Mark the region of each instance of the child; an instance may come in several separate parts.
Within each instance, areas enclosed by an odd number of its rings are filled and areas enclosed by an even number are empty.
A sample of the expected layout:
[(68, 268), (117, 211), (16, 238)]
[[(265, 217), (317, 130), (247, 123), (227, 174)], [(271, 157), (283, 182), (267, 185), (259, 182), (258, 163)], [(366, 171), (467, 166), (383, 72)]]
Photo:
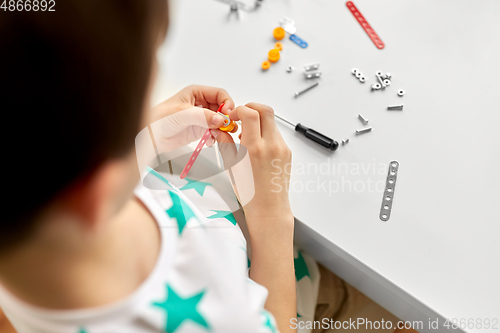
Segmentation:
[[(278, 166), (282, 171), (291, 160), (291, 154), (275, 125), (272, 108), (254, 102), (238, 108), (225, 90), (202, 86), (189, 86), (149, 112), (149, 93), (154, 82), (156, 49), (164, 39), (167, 25), (167, 4), (161, 0), (118, 0), (96, 1), (67, 0), (56, 4), (55, 11), (0, 11), (1, 75), (0, 89), (4, 106), (4, 123), (17, 130), (13, 137), (6, 127), (2, 133), (5, 154), (12, 166), (4, 179), (10, 198), (0, 225), (0, 306), (19, 333), (138, 332), (292, 332), (298, 308), (300, 318), (314, 319), (320, 275), (317, 265), (306, 256), (293, 251), (293, 217), (286, 190), (275, 191), (276, 185), (285, 190), (288, 182), (287, 174), (275, 174)], [(161, 169), (163, 155), (199, 138), (208, 127), (212, 130), (208, 145), (218, 140), (226, 168), (235, 166), (230, 178), (238, 197), (220, 188), (225, 174), (215, 175), (214, 182), (187, 180), (151, 168)], [(218, 130), (225, 120), (214, 112), (223, 103), (222, 113), (242, 122), (241, 148), (237, 151), (229, 134)], [(246, 241), (240, 229), (241, 224), (251, 245), (251, 267), (248, 272)], [(243, 206), (244, 215), (237, 211), (240, 202)]]
[[(271, 193), (271, 160), (278, 158), (283, 166), (290, 161), (291, 154), (275, 126), (271, 107), (255, 104), (236, 108), (230, 96), (222, 89), (199, 86), (188, 87), (155, 109), (154, 116), (148, 111), (149, 95), (155, 76), (155, 54), (165, 35), (167, 15), (166, 2), (159, 0), (122, 0), (90, 1), (68, 0), (56, 4), (55, 12), (1, 12), (0, 27), (1, 45), (6, 52), (1, 53), (3, 102), (10, 104), (3, 122), (15, 127), (27, 144), (21, 145), (3, 132), (3, 138), (14, 175), (5, 177), (11, 196), (6, 214), (0, 223), (0, 306), (19, 332), (276, 332), (290, 332), (289, 320), (296, 315), (293, 246), (293, 219), (286, 192)], [(174, 132), (189, 131), (189, 126), (203, 125), (214, 130), (213, 135), (227, 141), (229, 134), (220, 132), (224, 119), (214, 112), (224, 102), (223, 112), (244, 125), (241, 140), (251, 158), (256, 192), (244, 209), (252, 245), (252, 267), (248, 278), (245, 240), (230, 217), (207, 219), (204, 211), (193, 204), (185, 193), (201, 196), (196, 190), (185, 191), (169, 185), (163, 190), (150, 190), (141, 185), (133, 192), (139, 178), (134, 142), (136, 135), (149, 124), (166, 116), (189, 109), (186, 125), (175, 123)], [(194, 222), (207, 225), (203, 228), (190, 227)], [(211, 221), (219, 228), (209, 228)]]

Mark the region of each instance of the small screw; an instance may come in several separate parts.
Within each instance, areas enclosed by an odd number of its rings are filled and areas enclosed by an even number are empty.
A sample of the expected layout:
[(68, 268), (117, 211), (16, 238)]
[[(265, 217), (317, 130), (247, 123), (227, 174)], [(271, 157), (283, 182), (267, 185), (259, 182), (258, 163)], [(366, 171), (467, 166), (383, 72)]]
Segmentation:
[(367, 119), (360, 114), (358, 114), (358, 117), (361, 122), (365, 125), (368, 123), (368, 119)]
[(369, 128), (359, 129), (361, 130), (356, 130), (356, 135), (357, 135), (369, 132), (372, 130), (372, 127), (367, 127)]
[(342, 145), (344, 145), (348, 143), (349, 143), (349, 139), (344, 139), (346, 140), (342, 140)]
[(392, 105), (387, 107), (388, 110), (402, 110), (404, 105), (402, 104), (398, 105)]
[(379, 74), (378, 75), (378, 71), (376, 75), (376, 76), (378, 80), (379, 81), (382, 88), (383, 89), (385, 89), (386, 86), (383, 80)]
[(317, 86), (319, 83), (320, 82), (316, 82), (316, 83), (301, 91), (297, 92), (295, 92), (295, 97), (297, 97), (302, 94)]

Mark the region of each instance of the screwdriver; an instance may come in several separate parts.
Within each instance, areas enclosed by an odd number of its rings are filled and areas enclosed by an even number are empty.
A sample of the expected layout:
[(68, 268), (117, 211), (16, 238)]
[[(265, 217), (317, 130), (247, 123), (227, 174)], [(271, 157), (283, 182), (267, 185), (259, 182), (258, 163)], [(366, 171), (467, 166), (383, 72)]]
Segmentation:
[(313, 141), (330, 150), (334, 151), (338, 148), (339, 144), (334, 140), (322, 134), (299, 123), (295, 124), (275, 114), (275, 117), (295, 127), (295, 131), (296, 131), (302, 134), (307, 138)]

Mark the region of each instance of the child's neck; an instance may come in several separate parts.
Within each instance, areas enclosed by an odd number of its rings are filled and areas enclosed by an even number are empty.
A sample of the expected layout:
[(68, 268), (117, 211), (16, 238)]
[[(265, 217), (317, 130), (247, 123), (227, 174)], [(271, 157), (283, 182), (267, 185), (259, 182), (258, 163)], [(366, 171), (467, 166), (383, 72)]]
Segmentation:
[[(51, 309), (73, 309), (97, 306), (110, 303), (121, 299), (132, 293), (145, 279), (151, 272), (156, 262), (160, 247), (160, 234), (155, 221), (142, 204), (135, 199), (131, 199), (119, 213), (100, 230), (92, 235), (80, 236), (81, 232), (70, 226), (68, 231), (62, 223), (57, 224), (59, 231), (50, 230), (21, 248), (0, 259), (0, 282), (18, 297), (31, 304)], [(61, 226), (66, 229), (61, 231)]]

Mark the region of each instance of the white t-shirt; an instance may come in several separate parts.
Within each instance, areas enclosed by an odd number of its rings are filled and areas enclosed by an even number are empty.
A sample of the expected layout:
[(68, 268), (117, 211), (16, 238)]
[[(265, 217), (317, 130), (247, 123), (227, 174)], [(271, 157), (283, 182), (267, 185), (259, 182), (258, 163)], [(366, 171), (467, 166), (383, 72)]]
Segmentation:
[[(278, 331), (274, 318), (264, 307), (268, 292), (266, 288), (252, 281), (248, 276), (247, 243), (233, 213), (238, 204), (235, 197), (221, 195), (210, 183), (185, 179), (182, 186), (176, 186), (169, 180), (170, 174), (159, 173), (151, 169), (141, 184), (135, 189), (135, 194), (149, 210), (159, 225), (161, 236), (161, 250), (156, 264), (151, 274), (135, 292), (122, 300), (105, 306), (78, 310), (48, 310), (33, 306), (20, 300), (0, 285), (0, 306), (19, 333), (120, 333), (139, 332), (200, 333), (204, 332), (225, 333), (273, 333)], [(312, 320), (319, 286), (319, 273), (316, 262), (296, 250), (295, 257), (298, 299), (299, 320)]]

